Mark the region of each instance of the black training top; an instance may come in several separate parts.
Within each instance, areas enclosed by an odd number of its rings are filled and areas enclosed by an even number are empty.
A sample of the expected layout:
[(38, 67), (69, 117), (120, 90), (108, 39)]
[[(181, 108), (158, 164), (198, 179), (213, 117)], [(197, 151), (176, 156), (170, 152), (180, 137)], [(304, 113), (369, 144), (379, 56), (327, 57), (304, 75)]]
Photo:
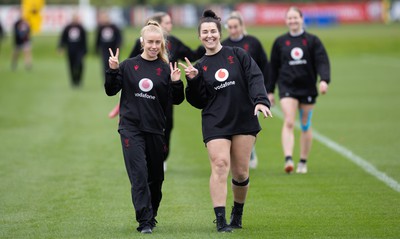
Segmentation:
[(255, 61), (262, 72), (264, 77), (264, 83), (266, 87), (269, 80), (269, 65), (267, 55), (259, 40), (255, 37), (250, 35), (245, 35), (241, 40), (235, 41), (229, 38), (225, 39), (221, 44), (225, 46), (238, 47), (242, 48), (243, 49), (250, 54), (250, 55)]
[(30, 28), (29, 23), (22, 19), (19, 19), (14, 25), (14, 41), (16, 42), (14, 42), (16, 46), (19, 46), (25, 43), (30, 41)]
[(68, 50), (68, 54), (86, 54), (87, 50), (86, 32), (82, 26), (81, 24), (75, 24), (73, 23), (66, 26), (63, 31), (61, 37), (59, 44), (59, 48), (64, 48), (65, 46)]
[(100, 49), (102, 49), (108, 52), (108, 48), (111, 48), (114, 52), (116, 48), (120, 47), (122, 40), (121, 32), (118, 27), (114, 24), (106, 24), (102, 25), (99, 25), (97, 29), (96, 40), (95, 49), (97, 53)]
[[(186, 57), (191, 61), (195, 61), (202, 57), (205, 53), (205, 51), (204, 47), (200, 46), (196, 51), (193, 51), (177, 38), (171, 35), (168, 35), (166, 41), (166, 46), (168, 51), (169, 61), (173, 63), (178, 61), (179, 60), (184, 60), (184, 57)], [(136, 56), (142, 53), (140, 39), (137, 39), (135, 44), (130, 54), (129, 58), (135, 57)]]
[(270, 106), (264, 84), (262, 73), (253, 59), (241, 48), (223, 46), (221, 50), (214, 55), (204, 56), (193, 66), (199, 70), (199, 74), (193, 79), (187, 79), (188, 83), (186, 90), (187, 101), (193, 106), (202, 110), (202, 122), (203, 140), (205, 141), (211, 137), (226, 136), (249, 133), (258, 133), (261, 129), (257, 118), (254, 114), (255, 105), (260, 103), (269, 107)]
[(159, 59), (152, 61), (144, 60), (140, 55), (133, 58), (130, 58), (122, 62), (117, 70), (109, 69), (106, 73), (105, 90), (107, 95), (111, 96), (117, 94), (121, 89), (120, 110), (120, 118), (119, 129), (135, 129), (150, 133), (164, 135), (166, 117), (165, 113), (169, 96), (174, 104), (180, 104), (184, 99), (183, 82), (179, 80), (175, 82), (171, 81), (169, 65)]
[(270, 66), (271, 64), (271, 73), (270, 82), (267, 86), (267, 92), (274, 92), (275, 84), (278, 84), (280, 97), (289, 96), (317, 96), (318, 92), (316, 87), (317, 79), (317, 74), (319, 74), (322, 81), (330, 82), (330, 66), (327, 53), (322, 43), (318, 37), (306, 32), (298, 36), (292, 36), (288, 33), (278, 37), (275, 41), (272, 48)]

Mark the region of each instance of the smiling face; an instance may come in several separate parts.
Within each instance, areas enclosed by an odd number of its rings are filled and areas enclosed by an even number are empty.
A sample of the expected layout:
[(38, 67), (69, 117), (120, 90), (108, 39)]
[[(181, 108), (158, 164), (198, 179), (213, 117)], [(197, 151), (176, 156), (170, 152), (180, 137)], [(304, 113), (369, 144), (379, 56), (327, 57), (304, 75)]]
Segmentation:
[(232, 18), (228, 20), (226, 24), (230, 39), (237, 39), (243, 35), (244, 34), (243, 29), (243, 27), (239, 20), (240, 19)]
[(207, 54), (212, 54), (218, 52), (222, 46), (221, 45), (220, 41), (221, 35), (217, 27), (216, 23), (212, 22), (205, 22), (201, 24), (199, 34), (199, 38), (206, 49)]
[(154, 60), (158, 58), (158, 54), (160, 53), (163, 39), (163, 35), (158, 32), (152, 31), (145, 31), (143, 34), (143, 43), (142, 41), (143, 46), (143, 50), (142, 57), (145, 59), (150, 60)]
[(290, 32), (293, 33), (299, 33), (303, 28), (303, 18), (300, 13), (294, 9), (289, 9), (289, 10), (286, 15), (286, 24), (288, 27)]

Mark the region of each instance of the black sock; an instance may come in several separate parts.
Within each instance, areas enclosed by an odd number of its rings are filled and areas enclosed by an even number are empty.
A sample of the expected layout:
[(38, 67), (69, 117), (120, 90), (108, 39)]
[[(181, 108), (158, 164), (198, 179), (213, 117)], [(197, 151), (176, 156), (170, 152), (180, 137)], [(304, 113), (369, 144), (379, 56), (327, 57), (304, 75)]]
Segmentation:
[(238, 203), (234, 201), (234, 206), (232, 212), (234, 214), (242, 215), (243, 211), (244, 203)]
[(244, 206), (244, 203), (237, 203), (235, 200), (234, 202), (234, 208), (241, 209), (242, 210)]
[(222, 207), (215, 207), (214, 210), (215, 214), (217, 218), (220, 217), (226, 218), (225, 217), (225, 207), (221, 206)]
[(285, 162), (290, 161), (288, 160), (292, 160), (292, 156), (286, 156), (285, 158)]
[(308, 161), (305, 159), (300, 159), (300, 163), (304, 163), (304, 164)]

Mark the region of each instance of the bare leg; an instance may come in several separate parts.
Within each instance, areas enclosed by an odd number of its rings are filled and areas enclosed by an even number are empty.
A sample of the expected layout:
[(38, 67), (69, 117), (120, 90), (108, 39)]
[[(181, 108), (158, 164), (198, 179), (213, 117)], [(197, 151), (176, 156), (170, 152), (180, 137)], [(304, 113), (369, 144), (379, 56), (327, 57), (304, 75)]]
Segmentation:
[[(249, 160), (252, 148), (255, 142), (255, 137), (251, 135), (237, 135), (232, 137), (231, 158), (231, 167), (232, 177), (236, 182), (241, 183), (245, 181), (249, 178)], [(248, 189), (248, 185), (243, 186), (239, 186), (232, 184), (233, 195), (234, 197), (234, 201), (238, 203), (244, 203), (246, 199)]]
[[(312, 131), (311, 126), (306, 130), (301, 132), (300, 145), (300, 158), (303, 159), (307, 159), (309, 155), (310, 149), (311, 151), (312, 141)], [(313, 104), (300, 104), (300, 108), (303, 112), (301, 122), (304, 126), (305, 125), (309, 122), (307, 122), (311, 116), (311, 115), (308, 114), (313, 110), (314, 106)]]
[(231, 141), (226, 139), (216, 139), (208, 142), (207, 147), (208, 152), (211, 166), (210, 187), (210, 193), (212, 201), (214, 207), (225, 207), (226, 203), (227, 191), (227, 180), (229, 172), (230, 162), (230, 155)]
[(299, 105), (298, 101), (295, 99), (285, 97), (287, 98), (282, 98), (280, 102), (281, 106), (284, 116), (284, 122), (282, 130), (282, 144), (284, 156), (291, 156), (293, 155), (294, 143), (294, 130), (296, 113)]

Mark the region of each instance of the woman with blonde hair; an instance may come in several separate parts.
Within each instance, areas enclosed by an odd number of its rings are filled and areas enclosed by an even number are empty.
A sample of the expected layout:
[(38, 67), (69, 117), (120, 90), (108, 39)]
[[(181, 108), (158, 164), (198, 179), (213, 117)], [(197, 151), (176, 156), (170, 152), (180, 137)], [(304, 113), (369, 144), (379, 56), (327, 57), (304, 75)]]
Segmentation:
[(137, 230), (142, 233), (151, 233), (156, 224), (156, 218), (162, 195), (161, 189), (164, 178), (163, 163), (166, 151), (164, 132), (166, 126), (165, 113), (169, 99), (175, 104), (180, 104), (184, 99), (183, 84), (180, 80), (181, 73), (176, 63), (169, 63), (166, 50), (164, 34), (158, 23), (151, 21), (141, 30), (141, 42), (143, 49), (143, 53), (120, 63), (118, 59), (119, 53), (118, 47), (115, 56), (110, 48), (109, 68), (106, 73), (105, 90), (108, 96), (116, 95), (121, 89), (120, 108), (120, 119), (118, 131), (120, 135), (126, 168), (131, 184), (132, 201), (136, 212), (136, 219), (139, 224)]

